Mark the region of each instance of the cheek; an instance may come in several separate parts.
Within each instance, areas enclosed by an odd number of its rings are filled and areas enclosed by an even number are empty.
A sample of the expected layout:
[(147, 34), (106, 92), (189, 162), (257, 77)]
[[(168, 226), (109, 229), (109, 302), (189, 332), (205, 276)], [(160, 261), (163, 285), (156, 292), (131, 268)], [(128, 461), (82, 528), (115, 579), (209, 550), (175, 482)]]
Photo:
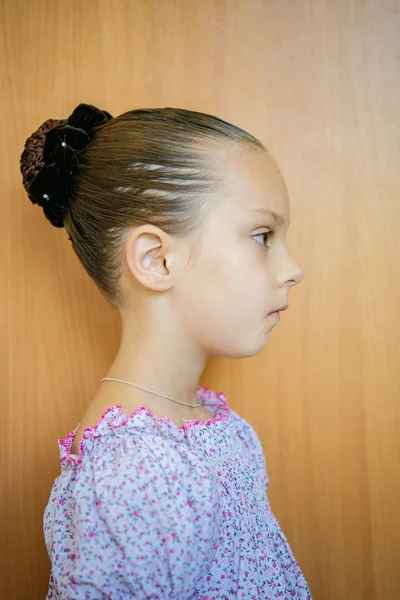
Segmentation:
[(254, 260), (254, 256), (243, 258), (231, 255), (223, 257), (219, 256), (214, 260), (210, 259), (198, 265), (187, 274), (181, 288), (180, 300), (182, 301), (180, 314), (185, 315), (186, 324), (191, 330), (204, 335), (210, 332), (214, 338), (219, 335), (226, 339), (232, 337), (240, 330), (244, 334), (266, 317), (270, 309), (270, 283), (268, 273), (261, 261)]

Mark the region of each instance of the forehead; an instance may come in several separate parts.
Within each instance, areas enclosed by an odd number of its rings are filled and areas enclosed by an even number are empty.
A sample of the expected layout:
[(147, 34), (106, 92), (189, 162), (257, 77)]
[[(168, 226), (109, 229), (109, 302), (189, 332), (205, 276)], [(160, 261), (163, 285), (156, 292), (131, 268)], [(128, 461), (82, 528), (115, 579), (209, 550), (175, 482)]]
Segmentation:
[(230, 149), (222, 159), (222, 167), (223, 193), (221, 199), (221, 210), (229, 212), (231, 216), (250, 219), (260, 218), (259, 210), (272, 211), (283, 216), (287, 225), (290, 217), (290, 209), (286, 185), (280, 172), (267, 152), (257, 148), (242, 147)]

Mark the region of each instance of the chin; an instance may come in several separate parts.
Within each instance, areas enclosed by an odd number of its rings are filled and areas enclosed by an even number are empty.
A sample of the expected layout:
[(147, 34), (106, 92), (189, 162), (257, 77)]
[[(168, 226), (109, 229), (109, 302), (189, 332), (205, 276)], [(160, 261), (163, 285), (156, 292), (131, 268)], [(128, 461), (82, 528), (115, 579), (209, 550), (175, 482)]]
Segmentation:
[(229, 358), (241, 359), (244, 358), (249, 358), (256, 355), (262, 351), (266, 345), (269, 337), (269, 332), (265, 333), (264, 331), (262, 338), (258, 340), (258, 343), (251, 343), (246, 347), (242, 344), (236, 348), (232, 349), (232, 347), (224, 352), (223, 356)]

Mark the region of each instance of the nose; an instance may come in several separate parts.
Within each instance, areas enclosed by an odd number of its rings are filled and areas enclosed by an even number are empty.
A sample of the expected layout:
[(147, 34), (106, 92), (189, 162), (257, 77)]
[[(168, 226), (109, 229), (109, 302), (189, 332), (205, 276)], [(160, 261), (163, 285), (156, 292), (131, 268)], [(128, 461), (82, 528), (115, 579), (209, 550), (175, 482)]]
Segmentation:
[(297, 270), (295, 274), (288, 282), (288, 284), (292, 287), (302, 282), (305, 276), (305, 274), (303, 270), (297, 264)]
[(281, 287), (286, 286), (293, 287), (298, 284), (302, 282), (305, 276), (304, 272), (298, 264), (288, 252), (288, 259), (285, 264), (280, 273), (279, 280), (279, 284)]

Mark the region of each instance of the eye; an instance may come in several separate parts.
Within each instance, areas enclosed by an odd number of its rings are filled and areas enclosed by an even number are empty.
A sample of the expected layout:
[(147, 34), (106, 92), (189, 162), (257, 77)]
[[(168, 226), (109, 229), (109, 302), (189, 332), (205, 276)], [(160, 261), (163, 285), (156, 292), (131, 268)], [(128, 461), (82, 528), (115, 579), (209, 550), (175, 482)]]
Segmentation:
[(266, 248), (268, 248), (268, 246), (264, 245), (268, 242), (267, 241), (273, 238), (276, 232), (274, 231), (267, 231), (262, 233), (255, 235), (257, 236), (253, 236), (253, 238), (258, 238), (260, 237), (265, 238), (265, 242), (263, 243), (257, 242), (259, 243)]

